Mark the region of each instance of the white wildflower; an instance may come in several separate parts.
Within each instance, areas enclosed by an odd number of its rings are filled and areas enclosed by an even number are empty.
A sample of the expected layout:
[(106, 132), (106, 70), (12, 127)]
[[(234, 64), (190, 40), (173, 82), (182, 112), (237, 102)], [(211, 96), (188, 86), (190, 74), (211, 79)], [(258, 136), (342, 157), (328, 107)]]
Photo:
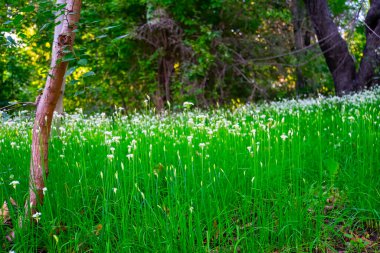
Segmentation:
[(15, 190), (17, 186), (18, 185), (21, 183), (19, 181), (13, 181), (8, 185), (12, 185), (12, 186)]
[(32, 219), (33, 217), (38, 223), (40, 219), (42, 214), (40, 212), (36, 212), (36, 213), (32, 215)]
[(45, 195), (47, 191), (47, 187), (45, 187), (41, 190), (43, 190), (43, 195)]
[(192, 107), (194, 104), (195, 103), (189, 102), (184, 102), (183, 105), (183, 107), (188, 109)]

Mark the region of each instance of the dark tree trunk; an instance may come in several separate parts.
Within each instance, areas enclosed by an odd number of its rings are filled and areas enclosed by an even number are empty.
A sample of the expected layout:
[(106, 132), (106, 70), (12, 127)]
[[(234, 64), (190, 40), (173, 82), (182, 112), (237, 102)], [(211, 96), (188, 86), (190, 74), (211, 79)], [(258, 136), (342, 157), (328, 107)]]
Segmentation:
[(355, 90), (355, 64), (353, 59), (349, 52), (346, 41), (340, 35), (337, 27), (333, 20), (329, 10), (328, 5), (326, 0), (304, 0), (307, 10), (313, 24), (319, 43), (321, 49), (323, 53), (330, 71), (332, 74), (335, 85), (335, 90), (337, 95), (342, 95), (345, 93)]
[(380, 64), (380, 56), (378, 52), (380, 45), (380, 0), (372, 0), (370, 7), (365, 20), (366, 30), (366, 45), (363, 54), (358, 72), (356, 72), (354, 61), (350, 54), (346, 43), (340, 35), (337, 27), (334, 23), (328, 8), (327, 0), (304, 0), (306, 6), (311, 19), (318, 38), (320, 47), (325, 57), (326, 61), (334, 79), (336, 94), (341, 95), (350, 92), (373, 86), (375, 83), (376, 70)]
[[(304, 42), (305, 42), (304, 35), (302, 27), (303, 22), (305, 18), (305, 9), (303, 5), (302, 0), (292, 0), (290, 3), (291, 10), (292, 14), (292, 19), (294, 36), (294, 40), (295, 50), (297, 51), (303, 49), (305, 45)], [(298, 93), (305, 88), (306, 84), (305, 83), (305, 79), (303, 74), (302, 69), (299, 65), (302, 55), (297, 55), (296, 78), (296, 89), (297, 93)]]
[(370, 8), (368, 12), (365, 20), (366, 30), (366, 44), (360, 66), (357, 76), (357, 80), (358, 88), (362, 89), (363, 88), (373, 86), (377, 80), (374, 80), (375, 75), (376, 69), (380, 67), (380, 0), (372, 0)]

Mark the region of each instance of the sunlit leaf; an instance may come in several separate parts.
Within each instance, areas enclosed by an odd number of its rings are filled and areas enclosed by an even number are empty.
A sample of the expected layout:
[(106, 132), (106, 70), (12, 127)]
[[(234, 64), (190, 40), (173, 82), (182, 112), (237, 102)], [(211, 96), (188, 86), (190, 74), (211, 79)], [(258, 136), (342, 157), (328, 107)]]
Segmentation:
[(78, 61), (78, 65), (83, 65), (81, 66), (87, 65), (88, 61), (87, 59), (81, 59)]
[(93, 76), (96, 74), (92, 71), (90, 71), (84, 74), (83, 75), (82, 77), (86, 77)]
[(75, 66), (70, 68), (66, 71), (65, 77), (69, 76), (78, 68)]
[(129, 34), (127, 34), (119, 36), (112, 40), (114, 41), (119, 40), (125, 38), (129, 36)]

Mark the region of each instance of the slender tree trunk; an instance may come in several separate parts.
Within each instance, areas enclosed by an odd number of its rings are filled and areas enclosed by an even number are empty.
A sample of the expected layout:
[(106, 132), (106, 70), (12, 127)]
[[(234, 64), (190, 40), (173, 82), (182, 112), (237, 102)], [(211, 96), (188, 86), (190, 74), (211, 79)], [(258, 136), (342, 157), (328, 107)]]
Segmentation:
[[(56, 17), (55, 22), (56, 24), (54, 32), (54, 36), (53, 45), (57, 44), (58, 42), (58, 36), (61, 31), (63, 26), (64, 16), (61, 10), (56, 13)], [(64, 109), (63, 104), (63, 97), (66, 81), (65, 83), (65, 78), (64, 78), (59, 98), (56, 105), (55, 110), (58, 114), (63, 114)], [(57, 0), (56, 4), (59, 5), (61, 5), (66, 4), (66, 0)], [(52, 48), (52, 55), (54, 55), (54, 45)], [(50, 63), (53, 64), (53, 61)]]
[(333, 20), (329, 10), (328, 5), (326, 0), (304, 0), (308, 13), (312, 21), (314, 29), (318, 38), (320, 47), (325, 57), (329, 69), (332, 74), (335, 85), (335, 90), (337, 95), (341, 95), (347, 92), (352, 92), (355, 88), (355, 64), (353, 59), (349, 52), (346, 41), (340, 36), (338, 29)]
[(71, 50), (74, 42), (76, 25), (80, 16), (81, 0), (66, 0), (65, 15), (61, 30), (55, 32), (59, 32), (53, 45), (53, 50), (51, 67), (48, 75), (43, 93), (37, 105), (35, 123), (34, 121), (32, 144), (32, 154), (30, 168), (30, 194), (29, 203), (32, 214), (36, 212), (38, 204), (43, 204), (43, 190), (45, 186), (45, 179), (48, 175), (48, 144), (50, 133), (53, 113), (60, 95), (68, 62), (62, 61), (66, 51)]
[[(292, 15), (292, 19), (294, 36), (295, 50), (297, 51), (303, 49), (305, 45), (304, 44), (304, 36), (302, 26), (302, 24), (305, 18), (305, 9), (303, 5), (302, 0), (292, 0), (290, 4)], [(302, 55), (301, 56), (298, 52), (297, 58), (296, 75), (296, 92), (298, 93), (304, 89), (306, 85), (305, 83), (305, 79), (302, 70), (302, 68), (298, 65), (301, 61)]]

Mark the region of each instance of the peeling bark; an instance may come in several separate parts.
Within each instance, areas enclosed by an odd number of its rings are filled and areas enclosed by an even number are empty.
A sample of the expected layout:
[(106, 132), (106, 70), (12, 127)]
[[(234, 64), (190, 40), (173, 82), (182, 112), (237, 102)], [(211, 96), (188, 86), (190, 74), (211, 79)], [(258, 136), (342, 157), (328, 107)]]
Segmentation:
[[(56, 24), (54, 32), (54, 36), (53, 45), (58, 43), (58, 36), (62, 29), (64, 20), (64, 16), (62, 12), (60, 11), (59, 11), (55, 14), (56, 16), (55, 22)], [(58, 114), (63, 114), (64, 109), (63, 104), (63, 97), (65, 89), (65, 83), (66, 85), (65, 79), (64, 77), (60, 95), (56, 105), (55, 110)], [(61, 5), (66, 4), (66, 0), (57, 0), (56, 4), (59, 5)], [(54, 47), (52, 47), (52, 55), (54, 55)], [(53, 61), (50, 63), (53, 64)]]
[(32, 147), (32, 154), (30, 168), (30, 189), (29, 206), (33, 215), (37, 210), (37, 205), (43, 205), (43, 190), (45, 186), (45, 180), (48, 175), (48, 144), (54, 110), (60, 96), (65, 74), (67, 68), (68, 62), (62, 61), (66, 51), (71, 50), (74, 42), (76, 26), (80, 16), (81, 0), (67, 0), (66, 3), (64, 19), (61, 30), (55, 30), (59, 34), (54, 36), (57, 38), (53, 45), (52, 61), (50, 70), (48, 75), (43, 93), (37, 105), (36, 114), (33, 130)]

